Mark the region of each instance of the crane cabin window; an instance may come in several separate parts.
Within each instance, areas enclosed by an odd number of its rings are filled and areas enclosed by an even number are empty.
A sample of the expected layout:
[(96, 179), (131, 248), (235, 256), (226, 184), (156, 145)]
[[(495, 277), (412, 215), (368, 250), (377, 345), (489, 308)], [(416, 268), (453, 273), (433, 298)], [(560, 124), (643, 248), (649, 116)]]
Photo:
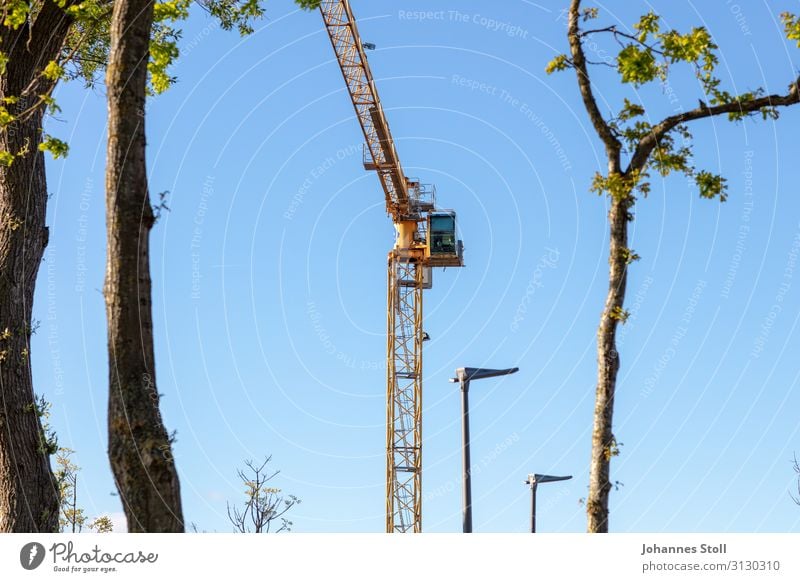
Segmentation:
[(429, 216), (430, 224), (429, 228), (430, 244), (430, 251), (431, 255), (454, 255), (456, 252), (455, 214), (445, 213), (447, 214), (432, 214)]

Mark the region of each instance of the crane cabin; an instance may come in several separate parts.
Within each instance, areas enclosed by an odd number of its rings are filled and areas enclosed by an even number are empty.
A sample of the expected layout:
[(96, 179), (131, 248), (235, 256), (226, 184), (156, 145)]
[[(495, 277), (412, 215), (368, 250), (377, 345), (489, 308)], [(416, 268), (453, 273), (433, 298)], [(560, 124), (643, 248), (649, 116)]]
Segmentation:
[(426, 263), (433, 267), (463, 267), (463, 242), (457, 239), (456, 228), (456, 213), (451, 210), (438, 210), (428, 213), (427, 218), (427, 238), (425, 250)]

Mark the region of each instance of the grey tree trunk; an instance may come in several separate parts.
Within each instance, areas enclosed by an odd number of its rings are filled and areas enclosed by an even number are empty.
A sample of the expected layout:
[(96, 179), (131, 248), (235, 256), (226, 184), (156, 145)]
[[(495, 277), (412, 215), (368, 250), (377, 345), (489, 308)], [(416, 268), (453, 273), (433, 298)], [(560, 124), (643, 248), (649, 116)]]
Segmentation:
[[(598, 378), (596, 390), (589, 483), (589, 492), (587, 500), (587, 531), (591, 533), (604, 533), (608, 531), (608, 501), (611, 488), (610, 475), (610, 461), (615, 445), (612, 431), (613, 409), (617, 375), (619, 368), (619, 355), (616, 348), (616, 332), (622, 313), (625, 295), (626, 275), (628, 261), (627, 236), (628, 209), (633, 199), (628, 192), (610, 196), (611, 206), (609, 213), (610, 235), (609, 262), (609, 286), (597, 333)], [(568, 38), (573, 66), (576, 72), (580, 93), (591, 122), (604, 145), (608, 163), (608, 175), (622, 176), (621, 163), (621, 144), (603, 117), (593, 93), (579, 29), (581, 0), (571, 0), (568, 15)]]
[[(32, 308), (36, 279), (48, 238), (45, 216), (48, 195), (43, 154), (37, 150), (41, 141), (43, 110), (38, 106), (0, 132), (0, 149), (17, 156), (9, 167), (0, 166), (0, 532), (55, 532), (58, 528), (58, 492), (42, 437), (41, 422), (36, 412), (30, 361), (30, 338), (32, 331)], [(56, 56), (63, 45), (71, 20), (55, 2), (46, 2), (40, 9), (33, 23), (27, 22), (16, 29), (0, 24), (0, 49), (9, 60), (0, 79), (0, 98), (19, 98), (17, 104), (7, 104), (12, 115), (30, 109), (38, 95), (46, 93), (50, 88), (38, 74)]]
[(153, 13), (153, 0), (117, 0), (114, 4), (111, 28), (111, 49), (106, 78), (108, 98), (108, 137), (106, 181), (107, 239), (107, 265), (104, 292), (107, 313), (109, 365), (109, 458), (131, 532), (184, 532), (178, 475), (173, 460), (171, 442), (159, 410), (159, 394), (156, 388), (149, 257), (149, 235), (154, 222), (146, 175), (144, 115), (150, 35)]
[(627, 248), (628, 204), (623, 200), (613, 198), (609, 213), (610, 235), (609, 264), (609, 287), (597, 334), (597, 355), (598, 367), (589, 482), (589, 494), (587, 500), (587, 531), (591, 533), (607, 533), (609, 496), (612, 485), (610, 479), (610, 460), (615, 453), (616, 445), (612, 430), (614, 399), (620, 360), (616, 345), (616, 334), (625, 297), (627, 272)]

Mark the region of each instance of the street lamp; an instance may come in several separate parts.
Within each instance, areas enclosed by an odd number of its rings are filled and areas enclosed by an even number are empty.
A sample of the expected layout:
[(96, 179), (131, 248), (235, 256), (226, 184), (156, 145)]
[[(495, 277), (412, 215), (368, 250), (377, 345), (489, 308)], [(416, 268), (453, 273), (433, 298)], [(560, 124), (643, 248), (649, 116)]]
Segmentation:
[(572, 478), (572, 476), (557, 476), (537, 474), (529, 474), (526, 482), (525, 483), (529, 485), (531, 490), (531, 510), (530, 533), (536, 533), (536, 492), (538, 484), (552, 482), (568, 480)]
[(463, 462), (462, 527), (464, 533), (472, 533), (471, 475), (470, 452), (468, 392), (470, 381), (515, 373), (520, 368), (498, 369), (474, 368), (457, 368), (455, 378), (451, 378), (449, 382), (459, 382), (462, 396), (462, 458)]

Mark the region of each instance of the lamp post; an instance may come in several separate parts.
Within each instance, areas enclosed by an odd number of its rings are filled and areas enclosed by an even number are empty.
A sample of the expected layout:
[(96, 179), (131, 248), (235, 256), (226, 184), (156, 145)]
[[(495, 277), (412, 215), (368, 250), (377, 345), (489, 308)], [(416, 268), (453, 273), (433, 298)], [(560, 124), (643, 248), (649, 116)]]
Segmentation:
[(568, 480), (572, 478), (572, 476), (557, 476), (537, 474), (529, 474), (526, 482), (525, 483), (529, 485), (531, 490), (531, 507), (530, 530), (531, 533), (536, 533), (536, 493), (538, 484), (552, 482)]
[(451, 378), (449, 382), (459, 382), (462, 396), (462, 456), (463, 471), (462, 496), (462, 533), (472, 533), (471, 473), (470, 454), (469, 419), (469, 413), (468, 394), (470, 381), (479, 379), (512, 374), (518, 371), (517, 367), (506, 369), (466, 368), (457, 368), (455, 378)]

